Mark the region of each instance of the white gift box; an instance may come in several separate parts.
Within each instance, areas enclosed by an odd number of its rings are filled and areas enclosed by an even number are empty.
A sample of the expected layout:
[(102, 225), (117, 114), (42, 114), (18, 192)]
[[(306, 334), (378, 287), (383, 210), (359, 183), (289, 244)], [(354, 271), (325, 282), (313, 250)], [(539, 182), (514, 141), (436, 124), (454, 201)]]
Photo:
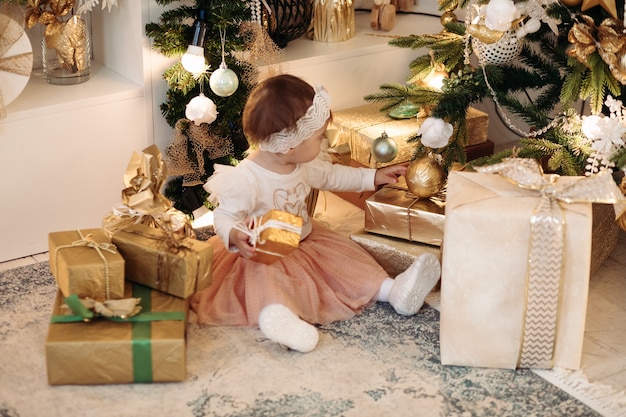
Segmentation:
[[(535, 214), (542, 195), (540, 191), (522, 188), (499, 175), (470, 172), (452, 171), (448, 180), (442, 263), (441, 296), (441, 324), (440, 335), (442, 364), (513, 369), (520, 367), (542, 368), (559, 367), (574, 369), (580, 368), (587, 305), (591, 247), (592, 217), (592, 203), (557, 203), (561, 208), (563, 232), (562, 236), (563, 254), (558, 295), (546, 303), (545, 312), (534, 322), (528, 317), (529, 305), (544, 303), (545, 291), (529, 292), (529, 262), (531, 235), (531, 217)], [(552, 350), (550, 363), (526, 366), (521, 361), (525, 339), (536, 337), (537, 329), (541, 332), (552, 332), (552, 342), (542, 348)], [(557, 184), (562, 185), (577, 181), (581, 177), (558, 177)], [(541, 266), (548, 269), (558, 267), (556, 263)], [(525, 329), (535, 326), (535, 336)]]

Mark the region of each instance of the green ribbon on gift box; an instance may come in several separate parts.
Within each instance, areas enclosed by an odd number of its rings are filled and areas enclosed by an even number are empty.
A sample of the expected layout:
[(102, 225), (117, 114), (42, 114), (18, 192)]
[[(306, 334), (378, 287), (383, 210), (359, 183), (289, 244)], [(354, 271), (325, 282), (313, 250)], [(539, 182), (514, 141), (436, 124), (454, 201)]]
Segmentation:
[(101, 316), (86, 308), (75, 294), (64, 299), (74, 314), (70, 315), (53, 315), (50, 323), (68, 323), (89, 321), (94, 318), (103, 318), (110, 321), (119, 322), (132, 322), (132, 333), (131, 340), (132, 344), (133, 372), (134, 382), (140, 383), (145, 382), (152, 382), (153, 378), (152, 371), (151, 326), (152, 321), (169, 321), (174, 320), (181, 321), (185, 320), (185, 313), (181, 311), (151, 312), (151, 288), (132, 283), (132, 293), (133, 297), (140, 299), (141, 313), (127, 318)]

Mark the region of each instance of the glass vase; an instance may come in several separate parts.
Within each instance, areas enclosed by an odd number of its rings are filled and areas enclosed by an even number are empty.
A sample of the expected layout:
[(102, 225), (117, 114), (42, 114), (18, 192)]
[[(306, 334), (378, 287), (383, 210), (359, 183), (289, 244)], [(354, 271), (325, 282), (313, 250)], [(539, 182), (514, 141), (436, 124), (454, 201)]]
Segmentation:
[(59, 21), (46, 25), (42, 38), (42, 63), (45, 80), (50, 84), (63, 85), (71, 85), (83, 83), (90, 79), (90, 66), (92, 54), (91, 29), (91, 18), (90, 13), (80, 15), (70, 14)]

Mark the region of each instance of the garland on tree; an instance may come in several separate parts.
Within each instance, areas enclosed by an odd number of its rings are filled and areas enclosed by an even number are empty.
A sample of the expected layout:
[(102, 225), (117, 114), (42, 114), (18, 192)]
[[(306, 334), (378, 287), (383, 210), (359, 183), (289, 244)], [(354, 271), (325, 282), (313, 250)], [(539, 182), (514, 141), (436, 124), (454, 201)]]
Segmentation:
[[(439, 0), (443, 30), (439, 33), (395, 38), (389, 44), (400, 48), (427, 49), (429, 53), (417, 57), (409, 65), (410, 74), (405, 84), (389, 83), (380, 86), (380, 92), (365, 96), (367, 101), (384, 103), (380, 111), (392, 110), (408, 101), (424, 109), (430, 109), (429, 116), (441, 123), (450, 123), (454, 128), (453, 136), (436, 147), (423, 145), (425, 133), (419, 131), (408, 140), (416, 144), (414, 159), (432, 152), (440, 155), (445, 169), (449, 170), (454, 163), (466, 164), (466, 114), (470, 105), (491, 98), (509, 127), (521, 136), (521, 146), (472, 161), (469, 166), (492, 164), (511, 156), (534, 158), (544, 161), (548, 170), (564, 175), (590, 174), (604, 168), (626, 168), (626, 150), (619, 124), (626, 130), (626, 112), (620, 104), (626, 90), (626, 36), (622, 21), (624, 13), (622, 4), (607, 10), (600, 7), (586, 7), (587, 0), (570, 0), (578, 5), (568, 6), (555, 0), (530, 0), (525, 2), (508, 0)], [(583, 118), (574, 109), (574, 104), (583, 99), (593, 115), (603, 115), (620, 122), (615, 125), (612, 147), (601, 143), (586, 134), (582, 124), (599, 121)], [(436, 68), (444, 68), (448, 75), (441, 89), (431, 88), (423, 82)], [(517, 127), (506, 114), (514, 115), (534, 129), (528, 133)], [(466, 9), (466, 22), (458, 22), (453, 12), (459, 7)], [(511, 56), (505, 56), (513, 46), (518, 47)], [(506, 20), (506, 12), (511, 12), (511, 20)]]

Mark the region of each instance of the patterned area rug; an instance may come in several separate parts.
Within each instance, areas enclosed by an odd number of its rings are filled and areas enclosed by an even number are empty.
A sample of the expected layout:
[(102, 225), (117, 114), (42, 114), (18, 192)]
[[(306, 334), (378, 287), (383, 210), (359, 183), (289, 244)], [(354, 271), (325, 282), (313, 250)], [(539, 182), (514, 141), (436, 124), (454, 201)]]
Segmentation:
[(191, 315), (188, 326), (187, 381), (178, 383), (84, 386), (49, 386), (47, 382), (44, 346), (53, 299), (56, 289), (47, 262), (0, 273), (0, 417), (55, 417), (84, 416), (149, 417), (260, 416), (354, 417), (383, 416), (496, 416), (521, 417), (536, 416), (591, 417), (603, 415), (530, 370), (503, 370), (442, 366), (439, 359), (439, 312), (427, 305), (414, 317), (407, 318), (397, 315), (385, 304), (378, 304), (354, 319), (321, 328), (319, 347), (309, 355), (288, 351), (264, 339), (258, 329), (198, 326)]

